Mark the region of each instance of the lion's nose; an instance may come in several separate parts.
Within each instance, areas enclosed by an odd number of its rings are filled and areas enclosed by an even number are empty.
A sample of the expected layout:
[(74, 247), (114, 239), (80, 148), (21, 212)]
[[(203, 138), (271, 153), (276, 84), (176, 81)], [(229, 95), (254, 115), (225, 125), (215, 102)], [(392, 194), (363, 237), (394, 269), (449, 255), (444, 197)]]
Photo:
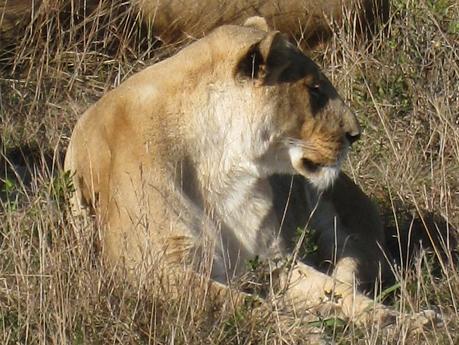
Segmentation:
[(360, 129), (356, 131), (346, 132), (346, 138), (349, 142), (350, 146), (351, 145), (356, 141), (360, 139), (361, 135)]
[(345, 133), (346, 138), (349, 142), (350, 146), (351, 145), (360, 138), (361, 134), (361, 129), (355, 114), (346, 107), (347, 112), (346, 110), (343, 116), (343, 129)]

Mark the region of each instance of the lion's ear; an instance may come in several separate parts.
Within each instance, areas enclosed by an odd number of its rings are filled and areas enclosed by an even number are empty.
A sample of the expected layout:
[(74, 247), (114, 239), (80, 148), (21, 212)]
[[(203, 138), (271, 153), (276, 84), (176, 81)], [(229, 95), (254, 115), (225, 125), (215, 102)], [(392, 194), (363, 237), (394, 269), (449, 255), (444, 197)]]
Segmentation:
[(276, 31), (271, 31), (259, 42), (253, 45), (237, 65), (237, 73), (242, 76), (247, 78), (259, 80), (261, 84), (268, 85), (272, 85), (281, 82), (291, 82), (303, 78), (306, 74), (312, 62), (305, 56), (280, 33)]
[(244, 26), (249, 27), (251, 27), (259, 30), (268, 32), (269, 31), (269, 27), (267, 23), (265, 18), (258, 16), (252, 16), (254, 17), (250, 17), (245, 21)]

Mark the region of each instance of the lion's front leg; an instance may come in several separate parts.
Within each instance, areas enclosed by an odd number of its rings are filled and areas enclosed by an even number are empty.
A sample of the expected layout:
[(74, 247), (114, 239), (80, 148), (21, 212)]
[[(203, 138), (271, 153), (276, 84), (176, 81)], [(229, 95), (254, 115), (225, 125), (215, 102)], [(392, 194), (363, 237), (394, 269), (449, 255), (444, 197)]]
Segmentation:
[(306, 190), (309, 197), (308, 204), (312, 211), (309, 226), (317, 232), (318, 258), (323, 263), (330, 264), (334, 269), (333, 274), (338, 280), (352, 284), (362, 284), (372, 288), (376, 280), (388, 278), (390, 274), (389, 266), (384, 251), (385, 242), (383, 225), (375, 205), (352, 180), (342, 172), (333, 186), (327, 191), (319, 193), (306, 184)]
[(365, 325), (377, 323), (384, 326), (396, 323), (398, 319), (402, 319), (410, 324), (410, 329), (418, 329), (423, 327), (428, 324), (432, 324), (437, 316), (433, 311), (427, 311), (413, 315), (404, 315), (373, 300), (357, 291), (356, 287), (348, 283), (344, 283), (322, 273), (309, 266), (302, 263), (296, 263), (289, 272), (281, 273), (280, 280), (285, 292), (284, 298), (287, 307), (294, 309), (298, 313), (305, 311), (318, 312), (324, 317), (330, 315), (334, 315), (348, 319), (360, 325)]
[(286, 304), (297, 311), (305, 310), (312, 311), (317, 311), (324, 316), (328, 314), (332, 313), (339, 317), (347, 318), (358, 323), (365, 323), (370, 320), (380, 322), (383, 324), (393, 323), (395, 320), (395, 312), (369, 298), (356, 290), (356, 287), (350, 284), (339, 281), (305, 264), (299, 262), (294, 265), (290, 271), (281, 274), (281, 285), (284, 287)]

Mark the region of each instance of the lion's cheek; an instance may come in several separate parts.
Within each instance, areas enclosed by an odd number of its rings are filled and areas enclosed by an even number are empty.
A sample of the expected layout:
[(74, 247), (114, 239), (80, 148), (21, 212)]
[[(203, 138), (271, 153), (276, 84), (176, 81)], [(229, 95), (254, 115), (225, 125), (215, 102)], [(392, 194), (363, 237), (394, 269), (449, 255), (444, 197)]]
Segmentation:
[(338, 166), (317, 166), (308, 164), (308, 159), (304, 157), (303, 150), (298, 147), (291, 147), (288, 151), (290, 157), (291, 163), (296, 172), (301, 175), (305, 177), (313, 186), (319, 190), (324, 190), (331, 186), (339, 174), (340, 170)]
[(288, 152), (292, 166), (297, 173), (306, 177), (308, 177), (308, 173), (305, 168), (303, 164), (303, 150), (299, 147), (289, 147)]

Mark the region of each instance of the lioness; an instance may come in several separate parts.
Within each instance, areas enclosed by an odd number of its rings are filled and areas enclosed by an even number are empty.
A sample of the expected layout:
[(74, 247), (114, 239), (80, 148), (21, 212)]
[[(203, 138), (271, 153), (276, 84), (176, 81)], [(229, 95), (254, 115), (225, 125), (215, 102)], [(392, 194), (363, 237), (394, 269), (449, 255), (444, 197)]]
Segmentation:
[(185, 36), (200, 37), (214, 28), (222, 24), (241, 24), (245, 18), (255, 15), (265, 16), (272, 26), (281, 31), (297, 37), (306, 43), (308, 47), (314, 46), (318, 43), (326, 41), (330, 36), (331, 30), (330, 23), (342, 23), (347, 16), (358, 33), (372, 32), (376, 23), (387, 20), (389, 12), (389, 0), (328, 0), (322, 1), (300, 0), (198, 0), (141, 0), (119, 1), (83, 0), (62, 1), (58, 0), (9, 0), (0, 2), (0, 45), (4, 43), (17, 43), (24, 28), (38, 19), (35, 25), (39, 26), (41, 15), (46, 23), (49, 14), (58, 15), (57, 8), (63, 13), (68, 12), (85, 16), (85, 20), (91, 21), (91, 12), (100, 11), (92, 18), (98, 18), (108, 10), (111, 14), (115, 7), (127, 12), (131, 9), (138, 13), (148, 25), (152, 27), (152, 31), (155, 36), (165, 42), (172, 43)]
[[(351, 145), (360, 135), (360, 127), (354, 115), (344, 103), (332, 85), (315, 64), (277, 31), (270, 31), (262, 18), (249, 18), (245, 26), (223, 26), (169, 58), (134, 75), (106, 95), (84, 113), (75, 127), (65, 160), (65, 168), (72, 172), (75, 189), (73, 208), (77, 211), (89, 207), (94, 209), (103, 226), (103, 253), (108, 262), (122, 265), (134, 274), (147, 271), (161, 259), (165, 274), (174, 275), (186, 266), (198, 270), (202, 264), (209, 264), (211, 278), (218, 287), (245, 272), (247, 261), (258, 258), (262, 261), (287, 260), (295, 256), (294, 232), (307, 224), (317, 230), (321, 257), (336, 264), (333, 278), (295, 259), (290, 266), (277, 274), (278, 283), (285, 288), (285, 304), (299, 311), (315, 306), (322, 310), (334, 309), (343, 316), (363, 323), (375, 316), (380, 320), (392, 320), (398, 314), (355, 291), (354, 278), (371, 281), (384, 264), (379, 248), (385, 241), (374, 206), (345, 175), (340, 175), (340, 167)], [(416, 320), (429, 320), (420, 316)]]
[(252, 16), (263, 16), (271, 26), (283, 32), (301, 37), (309, 47), (329, 37), (331, 32), (330, 23), (340, 23), (348, 15), (357, 32), (367, 32), (372, 30), (374, 25), (380, 20), (384, 21), (388, 18), (389, 10), (389, 0), (326, 0), (322, 1), (300, 0), (222, 0), (169, 0), (165, 1), (151, 0), (131, 0), (143, 15), (144, 19), (153, 26), (153, 32), (163, 40), (172, 41), (183, 35), (199, 37), (221, 24), (241, 24), (245, 18)]

